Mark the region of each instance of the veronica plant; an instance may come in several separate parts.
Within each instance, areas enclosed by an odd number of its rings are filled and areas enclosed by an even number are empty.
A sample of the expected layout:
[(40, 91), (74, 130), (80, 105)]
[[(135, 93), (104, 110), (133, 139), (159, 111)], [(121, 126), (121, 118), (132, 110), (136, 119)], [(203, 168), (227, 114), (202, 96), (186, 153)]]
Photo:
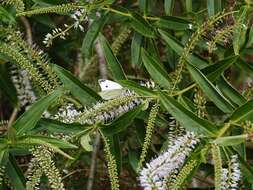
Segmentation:
[(85, 189), (119, 189), (171, 190), (182, 189), (252, 189), (253, 170), (250, 158), (253, 137), (252, 62), (251, 58), (253, 38), (253, 30), (251, 24), (252, 3), (248, 1), (236, 1), (210, 0), (197, 2), (189, 0), (183, 1), (151, 1), (147, 0), (131, 1), (96, 0), (92, 1), (56, 1), (0, 0), (0, 84), (1, 88), (0, 157), (0, 189)]

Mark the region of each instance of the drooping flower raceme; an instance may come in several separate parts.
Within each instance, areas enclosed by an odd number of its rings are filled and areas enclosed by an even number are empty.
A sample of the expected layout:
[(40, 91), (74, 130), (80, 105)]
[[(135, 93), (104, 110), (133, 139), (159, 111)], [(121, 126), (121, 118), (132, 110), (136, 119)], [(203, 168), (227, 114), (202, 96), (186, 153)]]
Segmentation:
[(75, 118), (79, 116), (81, 113), (81, 112), (77, 110), (73, 104), (69, 103), (67, 105), (60, 108), (59, 109), (57, 113), (53, 117), (52, 115), (52, 119), (54, 119), (60, 121), (64, 123), (73, 123), (75, 122)]
[(183, 166), (185, 160), (193, 149), (195, 148), (195, 146), (199, 141), (199, 140), (196, 135), (192, 132), (186, 132), (186, 134), (182, 136), (175, 140), (172, 146), (170, 147), (164, 152), (156, 158), (151, 161), (152, 162), (147, 163), (145, 167), (141, 170), (139, 179), (140, 181), (141, 186), (146, 190), (158, 189), (159, 190), (165, 190), (166, 188), (166, 182), (170, 175)]
[(238, 159), (238, 157), (237, 155), (233, 155), (232, 157), (231, 155), (231, 160), (230, 160), (228, 168), (223, 168), (222, 171), (222, 179), (221, 190), (225, 190), (230, 189), (235, 190), (239, 188), (239, 183), (241, 175)]
[(28, 109), (30, 104), (33, 104), (37, 99), (37, 97), (34, 92), (33, 89), (28, 72), (26, 70), (20, 69), (13, 65), (10, 72), (11, 72), (12, 76), (11, 77), (13, 83), (15, 87), (17, 92), (17, 96), (21, 107), (26, 107), (26, 109)]
[(238, 160), (238, 156), (236, 155), (234, 155), (230, 158), (232, 158), (231, 161), (230, 165), (231, 169), (230, 180), (229, 182), (231, 189), (235, 189), (239, 187), (239, 183), (241, 174)]
[(88, 16), (86, 14), (86, 10), (84, 9), (79, 9), (75, 11), (71, 16), (74, 20), (74, 27), (75, 29), (79, 28), (83, 33), (84, 29), (83, 26), (81, 24), (82, 21), (87, 20), (88, 20)]
[(227, 190), (229, 187), (228, 180), (228, 176), (229, 172), (227, 168), (223, 168), (221, 174), (222, 172), (221, 179), (221, 190)]
[(241, 175), (238, 159), (238, 157), (237, 155), (233, 155), (232, 157), (231, 155), (231, 159), (228, 165), (228, 168), (224, 168), (222, 169), (221, 184), (221, 190), (225, 190), (230, 189), (235, 190), (239, 188), (239, 183)]

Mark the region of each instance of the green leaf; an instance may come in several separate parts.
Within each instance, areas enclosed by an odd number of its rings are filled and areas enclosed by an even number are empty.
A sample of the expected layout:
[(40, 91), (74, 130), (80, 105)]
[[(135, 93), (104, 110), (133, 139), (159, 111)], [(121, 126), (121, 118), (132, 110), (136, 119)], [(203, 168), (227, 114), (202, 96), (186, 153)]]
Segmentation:
[(165, 0), (164, 3), (164, 8), (166, 15), (172, 15), (174, 6), (174, 0)]
[(96, 102), (99, 100), (101, 100), (101, 97), (94, 91), (88, 87), (83, 84), (75, 77), (68, 71), (61, 67), (57, 65), (53, 65), (53, 67), (60, 79), (63, 83), (65, 88), (71, 91), (71, 92), (83, 105), (87, 105), (91, 106)]
[(66, 141), (59, 139), (51, 137), (44, 136), (40, 135), (26, 135), (24, 136), (23, 136), (17, 140), (17, 145), (18, 143), (22, 144), (26, 144), (30, 145), (37, 144), (37, 145), (39, 144), (43, 145), (44, 142), (48, 143), (55, 146), (59, 148), (66, 149), (71, 149), (78, 148), (78, 147)]
[(122, 81), (118, 81), (118, 83), (127, 88), (132, 90), (138, 94), (142, 96), (156, 96), (154, 92), (148, 88), (144, 87), (145, 86), (141, 86), (137, 83), (129, 80), (120, 80)]
[(149, 10), (150, 4), (150, 0), (138, 0), (138, 3), (141, 10), (143, 11), (144, 15), (148, 15), (147, 14)]
[(239, 56), (231, 56), (233, 57), (229, 57), (222, 60), (216, 63), (206, 67), (200, 71), (202, 72), (202, 73), (206, 75), (207, 78), (211, 81), (215, 81), (226, 69), (237, 61), (238, 57)]
[[(8, 161), (9, 154), (7, 150), (5, 149), (1, 149), (1, 145), (0, 143), (0, 168), (6, 167), (6, 165)], [(0, 190), (4, 190), (3, 184), (4, 185), (2, 182), (2, 181), (0, 183)], [(3, 142), (0, 141), (1, 144)], [(3, 179), (0, 179), (1, 181)]]
[(222, 10), (221, 5), (221, 0), (207, 0), (207, 4), (208, 12), (209, 17), (214, 16), (214, 15)]
[(225, 113), (231, 113), (233, 110), (233, 106), (229, 101), (228, 99), (224, 97), (221, 93), (207, 78), (200, 70), (193, 65), (189, 63), (188, 65), (187, 63), (187, 67), (192, 76), (195, 81), (200, 87), (209, 99), (213, 101), (216, 106)]
[(32, 133), (38, 133), (42, 131), (46, 131), (50, 133), (56, 133), (71, 134), (75, 134), (79, 132), (80, 132), (88, 127), (77, 123), (68, 124), (60, 122), (55, 120), (49, 119), (41, 119), (37, 124), (35, 128), (32, 131)]
[(150, 56), (154, 58), (154, 60), (157, 60), (155, 61), (160, 62), (160, 59), (159, 50), (156, 43), (155, 39), (151, 38), (149, 38), (145, 40), (145, 44), (146, 48), (145, 48), (147, 52), (148, 52)]
[(25, 190), (25, 178), (22, 172), (13, 156), (10, 155), (9, 157), (9, 161), (7, 163), (5, 170), (6, 174), (8, 177), (15, 190)]
[(245, 47), (250, 47), (252, 45), (253, 41), (253, 26), (250, 27), (249, 36), (248, 34), (249, 38), (247, 42), (247, 46)]
[(140, 33), (135, 32), (132, 40), (131, 47), (131, 60), (133, 65), (138, 66), (141, 64), (141, 46), (143, 37), (139, 34)]
[(7, 149), (0, 149), (0, 167), (6, 166), (7, 162), (8, 162), (9, 154), (9, 153)]
[(186, 0), (185, 4), (186, 10), (187, 13), (191, 13), (192, 11), (192, 4), (193, 4), (192, 0)]
[(249, 101), (235, 110), (229, 118), (232, 122), (236, 122), (235, 123), (244, 121), (249, 116), (252, 114), (253, 114), (253, 100), (251, 100)]
[(91, 143), (91, 139), (89, 134), (84, 134), (86, 135), (81, 136), (80, 141), (80, 143), (84, 150), (89, 152), (93, 150), (93, 146), (89, 143)]
[(245, 61), (241, 59), (236, 63), (236, 67), (237, 66), (248, 74), (252, 76), (251, 77), (253, 76), (253, 67), (252, 63)]
[(223, 146), (231, 146), (240, 144), (245, 142), (246, 138), (247, 138), (247, 134), (243, 134), (245, 135), (230, 136), (217, 138), (214, 142), (216, 144)]
[(170, 79), (168, 74), (165, 69), (164, 69), (160, 63), (159, 63), (143, 49), (142, 50), (142, 59), (145, 66), (145, 67), (151, 76), (154, 81), (162, 87), (169, 89), (171, 85), (171, 79)]
[(109, 136), (114, 135), (123, 131), (127, 129), (127, 127), (131, 125), (135, 118), (141, 111), (144, 107), (145, 105), (144, 103), (124, 114), (115, 120), (111, 123), (103, 126), (102, 127), (101, 129), (103, 133), (107, 136)]
[(90, 57), (91, 55), (93, 44), (97, 37), (99, 33), (105, 24), (108, 20), (109, 18), (108, 14), (104, 15), (98, 20), (93, 22), (89, 28), (83, 40), (82, 46), (81, 49), (82, 54), (86, 57)]
[(136, 152), (135, 150), (129, 150), (128, 155), (128, 161), (130, 164), (132, 168), (135, 172), (137, 172), (136, 168), (137, 170), (139, 159), (138, 161), (139, 157)]
[(22, 148), (25, 145), (31, 146), (34, 145), (42, 145), (51, 149), (55, 152), (56, 152), (69, 159), (73, 159), (73, 158), (61, 150), (59, 147), (68, 148), (78, 148), (74, 145), (69, 143), (62, 140), (57, 139), (48, 137), (34, 136), (24, 136), (17, 141), (17, 145), (21, 145)]
[(7, 9), (7, 10), (1, 6), (0, 7), (0, 18), (1, 22), (6, 23), (9, 25), (16, 24), (16, 21), (14, 16), (13, 11)]
[(192, 112), (186, 109), (173, 98), (162, 92), (158, 92), (162, 106), (178, 121), (182, 124), (183, 127), (190, 131), (193, 131), (199, 134), (210, 135), (208, 136), (213, 136), (217, 135), (216, 126), (204, 119), (202, 119), (198, 117)]
[(241, 158), (240, 161), (240, 165), (242, 172), (242, 174), (250, 184), (253, 184), (253, 170), (252, 165), (251, 165)]
[(118, 60), (114, 55), (109, 44), (103, 35), (100, 35), (100, 41), (104, 54), (107, 64), (109, 70), (114, 80), (122, 80), (126, 79), (126, 77), (121, 65), (120, 64)]
[[(168, 46), (169, 47), (175, 51), (179, 56), (181, 56), (184, 50), (184, 46), (177, 40), (171, 35), (168, 33), (162, 30), (158, 29), (158, 30), (161, 35), (161, 36), (165, 41)], [(191, 63), (200, 69), (202, 69), (209, 65), (206, 61), (197, 56), (196, 54), (192, 53), (185, 59), (190, 63)]]
[(239, 17), (237, 19), (240, 24), (240, 25), (235, 28), (235, 31), (233, 39), (233, 46), (235, 55), (239, 55), (240, 54), (240, 50), (244, 45), (246, 41), (246, 37), (247, 27), (249, 20), (249, 15), (251, 12), (251, 7), (247, 5), (243, 6), (241, 6), (240, 10), (237, 16)]
[(226, 77), (222, 76), (217, 80), (217, 84), (219, 88), (226, 97), (229, 98), (230, 101), (233, 102), (239, 106), (240, 106), (246, 103), (248, 101), (234, 88), (233, 88), (225, 78)]
[(192, 25), (193, 24), (189, 21), (185, 19), (179, 17), (171, 16), (162, 16), (164, 17), (160, 17), (159, 20), (153, 24), (159, 28), (173, 30), (184, 30), (191, 29)]
[(146, 37), (151, 37), (151, 38), (155, 37), (155, 32), (152, 27), (143, 17), (136, 13), (132, 12), (131, 15), (131, 22), (132, 20), (131, 24), (134, 29), (135, 30), (141, 34)]
[(8, 76), (8, 72), (6, 68), (6, 64), (0, 64), (0, 82), (1, 92), (3, 92), (10, 101), (12, 105), (17, 106), (18, 102), (17, 97), (17, 93), (15, 88), (11, 80), (9, 74)]
[(48, 95), (40, 99), (29, 108), (29, 110), (22, 114), (16, 121), (13, 125), (12, 128), (16, 130), (17, 133), (15, 134), (20, 135), (27, 132), (33, 129), (41, 117), (41, 116), (45, 110), (57, 100), (63, 94), (63, 90), (59, 89), (61, 90), (56, 90), (51, 93)]

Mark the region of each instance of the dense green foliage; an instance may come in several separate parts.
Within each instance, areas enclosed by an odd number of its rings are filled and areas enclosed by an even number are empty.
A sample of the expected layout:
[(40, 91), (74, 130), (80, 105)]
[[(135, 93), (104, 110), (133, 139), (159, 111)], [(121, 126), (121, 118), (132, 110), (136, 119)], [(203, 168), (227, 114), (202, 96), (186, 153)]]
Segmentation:
[(252, 18), (253, 2), (246, 0), (235, 1), (231, 0), (161, 0), (157, 1), (147, 0), (126, 1), (106, 0), (77, 1), (57, 0), (0, 0), (0, 183), (0, 189), (32, 190), (37, 189), (77, 190), (82, 189), (143, 189), (147, 190), (212, 189), (218, 190), (231, 189), (253, 189), (252, 143), (253, 139), (253, 57), (253, 35)]

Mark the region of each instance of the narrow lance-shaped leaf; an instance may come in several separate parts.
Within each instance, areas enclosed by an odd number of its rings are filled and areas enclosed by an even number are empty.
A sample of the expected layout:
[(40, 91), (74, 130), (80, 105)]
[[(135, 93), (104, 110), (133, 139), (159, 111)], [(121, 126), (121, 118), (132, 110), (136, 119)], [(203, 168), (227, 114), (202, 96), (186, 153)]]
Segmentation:
[(213, 16), (217, 13), (221, 11), (221, 0), (207, 0), (207, 6), (209, 18), (211, 16)]
[(120, 64), (118, 60), (114, 55), (109, 44), (103, 35), (100, 35), (100, 41), (104, 54), (107, 64), (109, 70), (112, 76), (115, 80), (122, 80), (126, 79), (126, 77), (121, 65)]
[(238, 14), (237, 22), (240, 22), (240, 24), (239, 26), (235, 28), (235, 31), (233, 39), (233, 44), (234, 52), (237, 56), (238, 55), (240, 54), (240, 50), (244, 44), (246, 40), (246, 35), (247, 29), (246, 25), (248, 24), (249, 20), (249, 15), (251, 12), (251, 7), (247, 5), (243, 6), (242, 6)]
[(216, 132), (216, 126), (204, 119), (202, 119), (198, 117), (193, 113), (185, 108), (172, 97), (169, 96), (162, 92), (159, 92), (159, 97), (162, 105), (175, 119), (181, 123), (183, 127), (190, 131), (193, 131), (200, 134), (204, 134), (210, 136), (215, 136)]
[(191, 64), (187, 64), (187, 67), (192, 76), (195, 81), (200, 87), (209, 99), (212, 100), (215, 105), (225, 113), (231, 113), (233, 110), (234, 109), (232, 104), (230, 103), (228, 99), (223, 96), (219, 91), (206, 77), (202, 72), (193, 65)]
[(61, 139), (53, 138), (55, 137), (50, 137), (39, 135), (27, 135), (23, 136), (17, 140), (17, 144), (20, 143), (26, 143), (30, 145), (33, 143), (37, 144), (37, 142), (46, 142), (55, 146), (59, 148), (66, 149), (71, 149), (78, 148), (77, 146)]
[(191, 29), (193, 26), (191, 22), (185, 19), (179, 17), (171, 16), (162, 16), (164, 17), (160, 17), (154, 24), (154, 26), (158, 26), (156, 27), (160, 28), (174, 30), (184, 30)]
[(237, 66), (241, 69), (252, 76), (251, 77), (253, 76), (253, 65), (249, 62), (245, 61), (241, 59), (237, 61), (236, 66)]
[(19, 135), (28, 131), (34, 128), (36, 124), (39, 120), (44, 111), (51, 105), (63, 94), (63, 90), (61, 88), (60, 90), (56, 90), (51, 93), (47, 96), (42, 98), (35, 103), (30, 107), (28, 111), (27, 111), (19, 117), (13, 125), (12, 127), (16, 130), (17, 134), (18, 135)]
[(217, 138), (214, 142), (216, 144), (223, 146), (231, 146), (240, 144), (244, 142), (245, 142), (246, 138), (247, 138), (247, 134), (242, 135), (230, 136)]
[(5, 170), (7, 176), (10, 181), (10, 182), (13, 186), (15, 190), (25, 190), (25, 178), (14, 157), (10, 155), (9, 156), (9, 161), (7, 163)]
[[(161, 35), (161, 36), (165, 41), (168, 46), (169, 47), (175, 51), (179, 56), (183, 54), (184, 48), (182, 44), (172, 36), (168, 33), (162, 30), (158, 29), (158, 30)], [(194, 54), (190, 54), (186, 59), (189, 63), (191, 63), (200, 69), (202, 69), (207, 66), (208, 66), (208, 63), (204, 60), (199, 57), (193, 53)]]
[[(1, 144), (0, 146), (0, 172), (3, 172), (4, 171), (1, 171), (2, 168), (6, 167), (6, 165), (8, 161), (9, 154), (7, 149), (5, 149), (1, 148)], [(1, 182), (1, 178), (0, 180), (0, 190), (4, 190), (3, 183)], [(2, 143), (1, 140), (0, 143)], [(2, 174), (0, 173), (0, 174), (1, 176)]]
[(4, 65), (0, 64), (0, 84), (1, 92), (5, 93), (7, 96), (7, 98), (9, 98), (11, 103), (16, 106), (17, 104), (17, 95), (16, 90), (12, 82), (11, 81), (6, 68), (6, 65)]
[(132, 64), (135, 66), (139, 66), (140, 62), (141, 63), (140, 59), (141, 61), (141, 47), (142, 39), (143, 37), (138, 33), (134, 33), (134, 34), (131, 45), (131, 56)]
[(193, 4), (192, 0), (186, 0), (185, 3), (186, 11), (189, 13), (193, 12), (192, 11), (192, 4)]
[(85, 57), (90, 57), (92, 50), (93, 44), (97, 37), (99, 33), (105, 24), (108, 20), (109, 16), (108, 15), (110, 14), (106, 14), (102, 16), (98, 21), (94, 21), (89, 28), (83, 40), (82, 46), (81, 49), (82, 52)]
[(245, 120), (245, 119), (252, 114), (253, 114), (253, 100), (251, 100), (249, 101), (234, 111), (230, 117), (228, 118), (233, 122), (241, 122)]
[(232, 56), (219, 61), (216, 63), (206, 67), (200, 71), (204, 74), (205, 74), (209, 81), (215, 81), (226, 69), (237, 61), (238, 57), (239, 56)]
[(174, 0), (165, 0), (164, 3), (164, 8), (166, 15), (172, 15), (174, 6)]
[(17, 141), (17, 145), (22, 145), (20, 146), (28, 145), (26, 146), (38, 145), (42, 145), (51, 149), (55, 152), (56, 152), (69, 159), (73, 159), (73, 158), (64, 152), (58, 147), (61, 146), (65, 148), (76, 148), (76, 146), (69, 143), (65, 142), (61, 140), (46, 137), (34, 136), (25, 136), (23, 137)]
[(138, 3), (141, 10), (143, 11), (144, 15), (148, 15), (147, 14), (149, 10), (150, 2), (150, 0), (138, 0)]
[(60, 122), (56, 120), (50, 119), (41, 119), (37, 124), (35, 128), (29, 133), (32, 134), (38, 134), (38, 132), (46, 131), (50, 134), (51, 133), (56, 133), (71, 134), (80, 132), (88, 127), (77, 123), (68, 124)]
[(88, 87), (83, 84), (75, 77), (68, 71), (61, 67), (57, 65), (54, 65), (53, 67), (60, 79), (63, 83), (65, 88), (71, 91), (72, 94), (84, 105), (88, 105), (90, 106), (98, 100), (102, 99), (101, 98), (97, 93)]
[(233, 102), (239, 106), (241, 106), (247, 102), (247, 100), (234, 88), (233, 88), (225, 78), (226, 77), (222, 76), (217, 80), (217, 84), (219, 88), (227, 98), (228, 98)]
[(168, 74), (165, 69), (164, 69), (160, 63), (158, 63), (156, 59), (155, 59), (146, 52), (146, 50), (142, 49), (142, 59), (145, 66), (145, 67), (151, 76), (154, 81), (161, 86), (165, 88), (169, 89), (171, 85), (171, 79), (170, 79)]
[(131, 22), (132, 20), (131, 24), (134, 29), (141, 34), (146, 37), (155, 37), (155, 32), (152, 27), (143, 17), (136, 13), (132, 12), (131, 15)]

